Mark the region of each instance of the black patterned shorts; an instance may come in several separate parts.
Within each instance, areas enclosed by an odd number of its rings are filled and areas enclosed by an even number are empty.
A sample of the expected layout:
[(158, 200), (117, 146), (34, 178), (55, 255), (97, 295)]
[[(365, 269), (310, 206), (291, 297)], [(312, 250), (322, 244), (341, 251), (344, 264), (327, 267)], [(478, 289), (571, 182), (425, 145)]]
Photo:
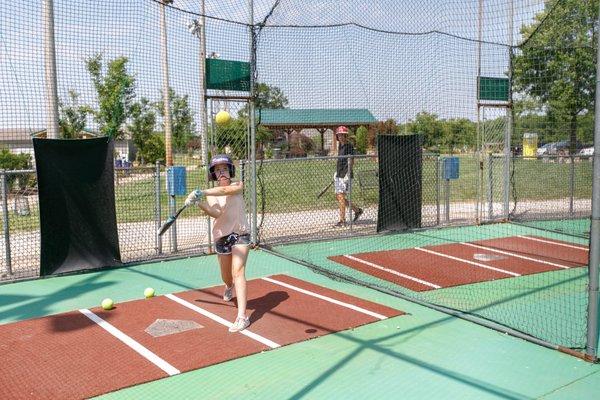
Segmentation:
[(227, 254), (231, 254), (232, 248), (235, 245), (246, 245), (250, 244), (250, 234), (238, 234), (234, 232), (218, 239), (215, 244), (216, 249), (216, 253), (225, 255)]

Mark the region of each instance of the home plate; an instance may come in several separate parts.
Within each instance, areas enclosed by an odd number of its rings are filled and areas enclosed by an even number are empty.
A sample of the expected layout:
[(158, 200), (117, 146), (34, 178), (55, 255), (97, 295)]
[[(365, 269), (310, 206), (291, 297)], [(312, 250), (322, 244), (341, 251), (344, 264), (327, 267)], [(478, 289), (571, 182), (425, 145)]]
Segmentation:
[(145, 329), (145, 332), (154, 337), (159, 337), (182, 332), (190, 330), (203, 328), (203, 326), (199, 324), (194, 321), (188, 320), (176, 320), (162, 319), (158, 319)]
[(493, 254), (479, 253), (475, 253), (473, 256), (474, 259), (480, 261), (491, 261), (502, 260), (507, 258), (509, 257), (501, 255)]

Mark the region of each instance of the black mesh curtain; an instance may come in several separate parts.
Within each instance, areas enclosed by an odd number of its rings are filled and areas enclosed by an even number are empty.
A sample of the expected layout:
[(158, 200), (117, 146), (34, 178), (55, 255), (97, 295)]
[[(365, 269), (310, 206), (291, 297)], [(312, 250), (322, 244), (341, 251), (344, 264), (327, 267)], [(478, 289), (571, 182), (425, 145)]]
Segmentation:
[(113, 156), (113, 142), (106, 137), (97, 139), (73, 140), (34, 139), (34, 147), (39, 190), (41, 237), (40, 275), (44, 275), (117, 265), (121, 263), (116, 220), (114, 189)]
[(422, 194), (421, 186), (422, 172), (422, 152), (421, 148), (423, 140), (421, 135), (398, 136), (394, 135), (379, 135), (378, 140), (379, 168), (379, 202), (377, 228), (378, 232), (389, 230), (395, 231), (421, 227), (421, 216)]

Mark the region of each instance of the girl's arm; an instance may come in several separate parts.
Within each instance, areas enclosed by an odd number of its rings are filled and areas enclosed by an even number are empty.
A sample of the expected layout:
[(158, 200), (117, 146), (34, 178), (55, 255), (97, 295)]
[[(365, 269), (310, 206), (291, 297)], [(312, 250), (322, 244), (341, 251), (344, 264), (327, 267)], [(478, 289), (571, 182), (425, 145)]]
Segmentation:
[(220, 207), (212, 206), (209, 205), (208, 202), (204, 201), (198, 204), (198, 207), (203, 210), (206, 214), (215, 219), (220, 217), (221, 215), (221, 211)]
[(238, 194), (243, 193), (243, 182), (235, 182), (227, 186), (218, 186), (211, 188), (206, 189), (202, 191), (204, 195), (209, 196), (221, 196), (234, 195)]

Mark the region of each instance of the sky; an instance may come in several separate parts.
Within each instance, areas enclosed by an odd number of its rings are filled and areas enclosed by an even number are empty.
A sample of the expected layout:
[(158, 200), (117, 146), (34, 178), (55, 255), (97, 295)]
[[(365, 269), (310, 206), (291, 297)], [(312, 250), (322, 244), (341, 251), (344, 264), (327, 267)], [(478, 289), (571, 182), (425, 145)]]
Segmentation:
[[(476, 118), (476, 86), (478, 45), (477, 0), (380, 0), (376, 1), (340, 0), (281, 0), (260, 34), (257, 53), (258, 81), (280, 87), (287, 97), (291, 108), (368, 108), (378, 120), (393, 118), (400, 122), (410, 120), (420, 111), (433, 112), (444, 118)], [(100, 52), (106, 61), (124, 55), (130, 60), (128, 69), (136, 78), (136, 96), (158, 101), (162, 84), (159, 2), (151, 0), (53, 0), (59, 98), (65, 102), (71, 89), (80, 94), (79, 104), (96, 105), (96, 94), (85, 67), (85, 60)], [(45, 127), (45, 90), (42, 9), (39, 0), (26, 0), (18, 3), (0, 1), (0, 128), (24, 128), (34, 130)], [(175, 0), (173, 8), (167, 8), (169, 83), (179, 95), (189, 95), (192, 110), (199, 110), (200, 64), (199, 39), (188, 31), (188, 24), (200, 11), (200, 0)], [(207, 24), (207, 54), (216, 53), (223, 59), (249, 61), (248, 2), (237, 0), (206, 1)], [(510, 0), (483, 0), (484, 8), (481, 67), (483, 76), (502, 77), (507, 68), (508, 17)], [(518, 43), (520, 25), (531, 22), (533, 15), (543, 9), (542, 0), (520, 0), (515, 2), (513, 40)], [(254, 0), (255, 21), (262, 21), (275, 0)], [(342, 26), (324, 27), (331, 24), (348, 24)]]

